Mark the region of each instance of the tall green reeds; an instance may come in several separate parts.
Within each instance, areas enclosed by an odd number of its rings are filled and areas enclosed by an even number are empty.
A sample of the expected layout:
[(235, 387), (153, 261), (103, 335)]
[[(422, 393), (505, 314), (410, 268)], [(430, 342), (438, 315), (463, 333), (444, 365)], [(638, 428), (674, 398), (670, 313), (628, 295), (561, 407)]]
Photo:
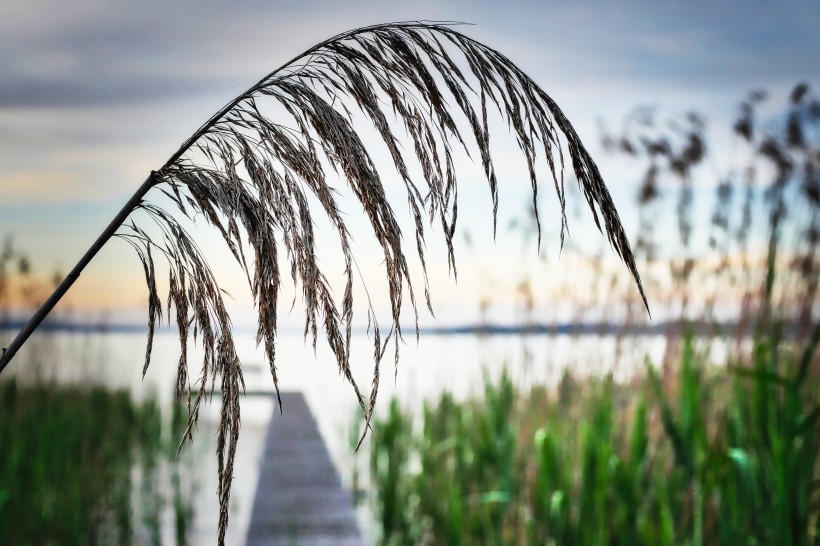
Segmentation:
[[(169, 497), (173, 497), (175, 520), (175, 544), (185, 544), (192, 521), (191, 486), (180, 475), (182, 462), (174, 459), (176, 441), (187, 421), (177, 416), (173, 437), (164, 422), (158, 406), (152, 400), (137, 405), (125, 391), (110, 391), (100, 387), (86, 388), (47, 384), (23, 385), (11, 380), (0, 384), (0, 545), (162, 544), (162, 513)], [(166, 469), (173, 479), (170, 488), (163, 484), (163, 473)], [(174, 413), (181, 416), (184, 410), (177, 408)]]
[(495, 384), (487, 382), (483, 398), (459, 403), (446, 394), (424, 408), (420, 428), (414, 430), (412, 417), (393, 402), (386, 418), (375, 423), (370, 454), (372, 508), (378, 519), (379, 544), (609, 544), (650, 545), (759, 544), (810, 545), (820, 543), (820, 378), (807, 372), (820, 335), (818, 327), (809, 342), (797, 348), (776, 337), (757, 340), (750, 361), (731, 360), (726, 367), (710, 365), (687, 335), (677, 371), (666, 383), (652, 365), (628, 385), (616, 384), (610, 377), (591, 381), (563, 398), (542, 388), (519, 392), (505, 375)]

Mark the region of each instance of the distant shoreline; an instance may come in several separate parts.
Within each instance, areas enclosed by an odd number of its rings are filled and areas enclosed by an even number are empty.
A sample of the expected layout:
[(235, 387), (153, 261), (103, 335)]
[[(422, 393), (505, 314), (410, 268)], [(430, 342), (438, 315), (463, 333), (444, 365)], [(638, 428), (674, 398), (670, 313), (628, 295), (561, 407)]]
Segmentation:
[[(542, 323), (526, 325), (498, 324), (473, 324), (438, 326), (431, 325), (419, 326), (419, 335), (484, 335), (488, 336), (529, 335), (661, 335), (680, 332), (681, 324), (677, 321), (665, 321), (656, 323), (628, 325), (605, 322), (573, 323), (569, 322), (557, 323)], [(148, 327), (144, 324), (107, 324), (53, 320), (44, 322), (39, 328), (40, 331), (92, 334), (119, 333), (145, 334)], [(734, 322), (718, 324), (701, 321), (692, 321), (683, 326), (684, 330), (689, 331), (696, 335), (718, 335), (735, 336), (740, 330), (740, 325)], [(0, 330), (17, 332), (22, 328), (25, 322), (21, 320), (10, 320), (5, 322), (0, 322)], [(178, 334), (175, 325), (162, 324), (157, 327), (156, 334)], [(798, 331), (797, 324), (784, 324), (783, 335), (793, 335)], [(405, 337), (415, 335), (415, 327), (402, 325), (402, 331)], [(281, 334), (301, 334), (301, 328), (281, 328)], [(752, 334), (754, 325), (743, 324), (744, 334)], [(235, 331), (254, 333), (255, 329), (248, 327), (237, 327)], [(353, 332), (358, 334), (367, 333), (367, 328), (354, 328)]]

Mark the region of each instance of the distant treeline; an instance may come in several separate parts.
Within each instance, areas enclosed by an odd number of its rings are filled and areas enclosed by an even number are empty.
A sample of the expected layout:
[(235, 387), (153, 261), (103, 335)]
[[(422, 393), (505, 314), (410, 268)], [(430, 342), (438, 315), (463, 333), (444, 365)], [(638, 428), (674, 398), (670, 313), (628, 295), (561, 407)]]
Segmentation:
[[(640, 324), (630, 324), (626, 327), (623, 323), (613, 322), (576, 322), (521, 324), (470, 324), (436, 327), (419, 327), (419, 333), (424, 335), (618, 335), (627, 337), (638, 335), (665, 335), (671, 333), (680, 334), (681, 324), (676, 320)], [(39, 331), (79, 333), (87, 334), (96, 333), (136, 333), (143, 334), (148, 330), (145, 324), (106, 324), (71, 321), (49, 321), (40, 326)], [(689, 321), (682, 327), (685, 331), (696, 336), (739, 337), (754, 335), (755, 324), (747, 322), (729, 322)], [(781, 334), (786, 337), (798, 336), (799, 326), (795, 320), (782, 324)], [(25, 323), (21, 320), (0, 321), (0, 330), (19, 330)], [(238, 327), (237, 331), (252, 330), (248, 327)], [(367, 329), (361, 328), (353, 332), (365, 333)], [(177, 333), (175, 328), (168, 327), (167, 331)], [(166, 328), (156, 331), (161, 334)]]

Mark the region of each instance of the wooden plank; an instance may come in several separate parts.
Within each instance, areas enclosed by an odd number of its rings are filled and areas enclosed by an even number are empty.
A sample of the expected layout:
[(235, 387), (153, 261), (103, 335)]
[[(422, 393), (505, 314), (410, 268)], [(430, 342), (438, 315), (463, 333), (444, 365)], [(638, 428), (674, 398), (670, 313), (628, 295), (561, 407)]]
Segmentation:
[(274, 411), (267, 435), (247, 540), (247, 546), (291, 546), (295, 545), (318, 546), (366, 546), (359, 529), (350, 493), (344, 489), (302, 393), (282, 392), (283, 416)]

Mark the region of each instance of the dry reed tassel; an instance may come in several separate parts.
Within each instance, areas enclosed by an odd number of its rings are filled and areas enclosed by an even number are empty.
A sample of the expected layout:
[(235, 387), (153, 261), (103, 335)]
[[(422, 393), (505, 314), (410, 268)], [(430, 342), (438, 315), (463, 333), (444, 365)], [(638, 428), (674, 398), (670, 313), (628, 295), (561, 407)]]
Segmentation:
[[(425, 266), (425, 224), (441, 223), (450, 266), (455, 274), (453, 243), (457, 214), (457, 186), (452, 146), (477, 153), (492, 196), (494, 226), (498, 202), (498, 184), (490, 146), (488, 107), (493, 108), (510, 126), (527, 165), (540, 241), (540, 223), (535, 206), (539, 180), (536, 163), (543, 161), (561, 207), (561, 242), (565, 227), (564, 163), (566, 154), (595, 221), (632, 274), (645, 304), (640, 278), (615, 206), (596, 166), (576, 132), (554, 101), (504, 55), (456, 31), (450, 23), (405, 22), (371, 26), (345, 32), (317, 45), (270, 74), (218, 111), (179, 148), (163, 167), (152, 174), (51, 297), (23, 329), (0, 360), (1, 371), (102, 246), (114, 234), (133, 245), (142, 263), (149, 292), (146, 368), (149, 364), (154, 330), (164, 311), (156, 285), (155, 258), (162, 257), (170, 268), (166, 313), (178, 325), (181, 348), (177, 381), (178, 395), (188, 394), (189, 419), (184, 439), (191, 439), (201, 400), (220, 377), (223, 405), (217, 441), (220, 503), (219, 544), (224, 543), (234, 459), (240, 421), (238, 396), (244, 383), (222, 294), (203, 255), (177, 218), (202, 216), (218, 230), (247, 276), (259, 315), (257, 342), (263, 346), (277, 392), (278, 382), (275, 362), (276, 320), (281, 275), (289, 272), (294, 285), (301, 287), (305, 308), (305, 333), (316, 347), (319, 330), (323, 330), (339, 369), (352, 386), (364, 416), (366, 433), (378, 391), (381, 359), (390, 340), (394, 341), (396, 361), (402, 332), (399, 317), (405, 291), (415, 314), (418, 335), (417, 305), (398, 222), (386, 197), (383, 180), (354, 125), (358, 117), (370, 122), (380, 138), (405, 189), (415, 228), (416, 250), (424, 271), (424, 299), (432, 311)], [(351, 373), (349, 360), (353, 304), (354, 261), (350, 237), (335, 195), (325, 176), (326, 165), (344, 178), (364, 209), (383, 254), (393, 321), (383, 339), (368, 300), (368, 323), (374, 327), (374, 370), (369, 395), (362, 394)], [(345, 291), (339, 303), (315, 256), (313, 216), (321, 213), (335, 230), (345, 260)], [(191, 333), (200, 337), (205, 354), (193, 389), (190, 385), (186, 341)], [(136, 209), (145, 212), (162, 233), (154, 237), (127, 217)], [(143, 199), (152, 187), (163, 193), (177, 209), (172, 212)], [(264, 113), (271, 103), (291, 118), (289, 126), (275, 122)], [(420, 181), (409, 176), (408, 160), (421, 167)], [(401, 147), (400, 131), (407, 135), (409, 153)], [(319, 203), (320, 211), (309, 208), (309, 198)], [(280, 252), (287, 256), (287, 264), (279, 264)]]

